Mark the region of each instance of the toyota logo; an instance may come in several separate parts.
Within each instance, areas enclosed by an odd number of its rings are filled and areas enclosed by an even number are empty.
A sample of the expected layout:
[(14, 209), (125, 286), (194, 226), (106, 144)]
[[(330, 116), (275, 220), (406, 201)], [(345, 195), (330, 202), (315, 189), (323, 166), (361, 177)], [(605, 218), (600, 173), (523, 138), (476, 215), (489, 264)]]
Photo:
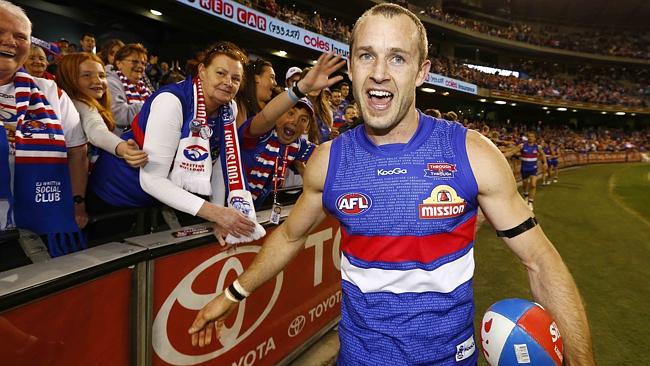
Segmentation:
[(290, 324), (288, 330), (288, 334), (290, 337), (294, 337), (298, 335), (303, 329), (306, 323), (306, 317), (302, 315), (300, 315), (293, 319), (293, 320)]
[[(283, 282), (283, 271), (276, 276), (275, 286), (270, 299), (264, 310), (250, 327), (244, 330), (242, 328), (246, 306), (246, 299), (242, 300), (237, 309), (236, 319), (231, 327), (222, 326), (218, 339), (223, 347), (215, 351), (203, 354), (185, 354), (176, 349), (170, 340), (167, 330), (167, 325), (173, 306), (177, 304), (188, 310), (199, 310), (210, 301), (226, 287), (225, 280), (230, 271), (235, 271), (239, 276), (243, 271), (243, 266), (235, 254), (240, 255), (246, 253), (256, 254), (260, 250), (260, 246), (251, 245), (238, 247), (236, 253), (230, 252), (222, 252), (208, 259), (197, 266), (180, 281), (169, 295), (162, 305), (153, 322), (153, 335), (152, 346), (157, 355), (165, 362), (176, 365), (193, 365), (205, 362), (215, 358), (225, 353), (245, 339), (255, 331), (268, 315), (277, 301)], [(223, 260), (224, 264), (220, 272), (215, 285), (215, 291), (211, 293), (195, 293), (192, 289), (193, 283), (205, 270)]]

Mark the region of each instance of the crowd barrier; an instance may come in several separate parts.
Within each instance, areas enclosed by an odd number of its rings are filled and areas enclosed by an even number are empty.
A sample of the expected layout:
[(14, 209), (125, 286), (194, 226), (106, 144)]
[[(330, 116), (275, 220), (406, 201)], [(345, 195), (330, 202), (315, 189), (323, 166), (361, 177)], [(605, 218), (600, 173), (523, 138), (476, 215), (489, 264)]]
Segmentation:
[[(220, 339), (207, 348), (192, 347), (187, 331), (199, 309), (227, 286), (249, 265), (261, 246), (261, 241), (226, 249), (220, 246), (209, 233), (177, 238), (172, 234), (188, 229), (172, 230), (126, 239), (123, 243), (113, 242), (47, 261), (33, 264), (0, 273), (0, 352), (2, 365), (215, 365), (286, 365), (339, 321), (340, 285), (339, 226), (329, 217), (308, 238), (304, 248), (286, 269), (241, 303), (236, 313), (227, 324)], [(260, 212), (260, 221), (268, 221), (268, 211)], [(201, 231), (206, 224), (190, 226)], [(266, 226), (267, 232), (272, 232), (276, 226)]]
[[(205, 223), (125, 239), (121, 242), (112, 242), (68, 255), (6, 271), (0, 273), (0, 358), (2, 365), (111, 365), (161, 366), (166, 365), (286, 365), (337, 323), (340, 316), (340, 228), (334, 219), (328, 218), (308, 236), (304, 248), (287, 268), (243, 301), (226, 325), (219, 340), (204, 348), (192, 347), (187, 331), (199, 309), (234, 280), (251, 262), (261, 245), (260, 241), (228, 249), (219, 246), (209, 232), (205, 234)], [(628, 151), (611, 153), (564, 153), (559, 162), (561, 167), (593, 163), (641, 161), (640, 152)], [(134, 227), (144, 230), (147, 212), (137, 212)], [(270, 212), (266, 209), (258, 214), (258, 222), (268, 223)], [(200, 234), (183, 237), (191, 228)], [(513, 161), (513, 172), (519, 173), (518, 161)], [(267, 232), (272, 232), (276, 226), (266, 224)], [(282, 213), (287, 215), (293, 206), (287, 206)]]

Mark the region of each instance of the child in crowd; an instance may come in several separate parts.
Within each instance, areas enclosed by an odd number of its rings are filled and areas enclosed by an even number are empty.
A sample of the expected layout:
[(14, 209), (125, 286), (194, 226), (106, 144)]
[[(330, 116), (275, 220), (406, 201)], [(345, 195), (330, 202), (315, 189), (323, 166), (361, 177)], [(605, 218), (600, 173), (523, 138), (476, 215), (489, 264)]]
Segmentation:
[[(141, 150), (133, 140), (124, 141), (111, 132), (115, 127), (115, 121), (111, 109), (110, 95), (107, 86), (107, 81), (103, 63), (98, 56), (88, 53), (77, 53), (64, 56), (59, 62), (57, 73), (57, 83), (71, 98), (80, 115), (82, 128), (87, 138), (94, 147), (104, 150), (118, 157), (124, 158), (128, 164), (134, 167), (144, 166), (147, 162), (147, 154)], [(91, 153), (91, 163), (95, 160), (92, 155), (97, 155)]]

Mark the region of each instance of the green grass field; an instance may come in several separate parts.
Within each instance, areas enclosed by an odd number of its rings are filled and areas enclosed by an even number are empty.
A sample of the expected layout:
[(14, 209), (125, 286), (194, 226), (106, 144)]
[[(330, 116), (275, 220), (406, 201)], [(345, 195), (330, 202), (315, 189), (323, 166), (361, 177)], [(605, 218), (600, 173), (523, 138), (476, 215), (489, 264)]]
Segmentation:
[[(560, 172), (560, 181), (550, 186), (539, 187), (535, 205), (535, 214), (546, 234), (557, 248), (573, 275), (584, 299), (591, 328), (597, 363), (601, 365), (650, 365), (650, 164), (635, 163), (587, 166)], [(475, 252), (476, 264), (475, 283), (477, 331), (478, 338), (480, 318), (489, 305), (501, 299), (513, 297), (531, 298), (526, 271), (518, 260), (495, 234), (490, 225), (485, 222), (478, 231)]]

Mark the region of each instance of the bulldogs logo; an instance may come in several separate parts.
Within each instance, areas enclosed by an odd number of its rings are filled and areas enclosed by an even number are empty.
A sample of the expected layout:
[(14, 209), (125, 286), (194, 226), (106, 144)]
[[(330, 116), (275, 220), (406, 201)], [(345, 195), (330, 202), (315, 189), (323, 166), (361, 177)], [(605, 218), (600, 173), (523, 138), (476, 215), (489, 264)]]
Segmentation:
[(40, 121), (36, 120), (30, 120), (32, 121), (27, 121), (22, 124), (21, 126), (21, 130), (23, 137), (32, 137), (32, 135), (38, 133), (43, 133), (46, 129), (47, 131), (47, 125), (44, 123)]
[(251, 210), (251, 205), (244, 198), (235, 196), (230, 201), (230, 205), (237, 210), (243, 214), (247, 216)]
[(189, 160), (195, 162), (201, 161), (205, 160), (208, 156), (209, 154), (207, 150), (203, 147), (199, 145), (190, 145), (185, 148), (183, 152), (184, 156)]

